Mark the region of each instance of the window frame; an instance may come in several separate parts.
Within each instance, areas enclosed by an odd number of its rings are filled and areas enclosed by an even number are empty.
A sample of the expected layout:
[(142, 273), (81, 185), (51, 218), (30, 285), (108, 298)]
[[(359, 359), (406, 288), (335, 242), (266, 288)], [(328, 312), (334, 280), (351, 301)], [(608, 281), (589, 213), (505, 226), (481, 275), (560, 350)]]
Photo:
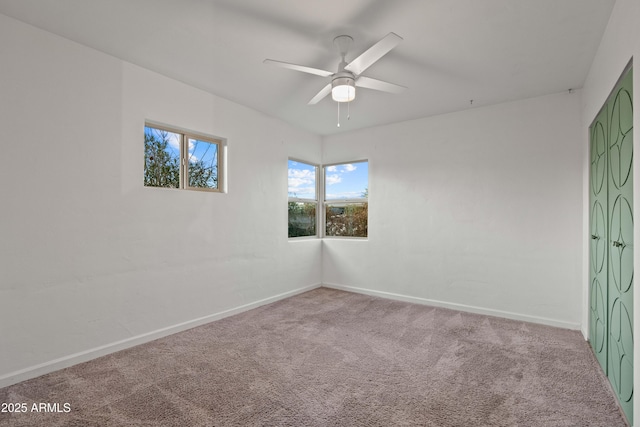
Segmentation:
[[(151, 128), (179, 135), (179, 183), (178, 187), (163, 187), (142, 185), (147, 188), (164, 188), (217, 193), (226, 193), (225, 165), (226, 159), (226, 139), (188, 130), (173, 126), (169, 126), (155, 121), (145, 120), (144, 128)], [(188, 173), (189, 167), (189, 139), (216, 145), (217, 157), (216, 167), (217, 169), (217, 184), (216, 188), (204, 187), (196, 187), (189, 185), (189, 177)]]
[[(369, 200), (368, 193), (370, 185), (369, 182), (369, 159), (359, 159), (361, 160), (342, 161), (342, 162), (323, 164), (322, 167), (322, 187), (323, 199), (321, 213), (321, 230), (322, 238), (337, 239), (347, 239), (366, 240), (369, 238), (368, 227), (368, 222), (369, 218), (367, 210), (367, 237), (353, 236), (337, 236), (327, 235), (326, 232), (327, 223), (326, 212), (328, 206), (345, 206), (357, 204), (367, 204), (367, 209), (368, 209)], [(367, 197), (340, 199), (327, 199), (326, 188), (327, 190), (326, 180), (328, 167), (359, 163), (367, 162)]]
[[(319, 212), (320, 206), (319, 194), (321, 186), (319, 177), (321, 165), (292, 157), (288, 157), (287, 162), (287, 185), (288, 181), (289, 162), (292, 161), (304, 164), (305, 165), (315, 167), (315, 199), (296, 197), (289, 196), (289, 192), (287, 190), (287, 195), (288, 199), (287, 206), (291, 203), (315, 203), (315, 228), (316, 232), (315, 235), (305, 236), (298, 236), (290, 237), (288, 231), (287, 236), (291, 240), (312, 239), (317, 239), (321, 237), (320, 228), (321, 225)], [(288, 222), (289, 218), (287, 212), (287, 230), (288, 228)]]

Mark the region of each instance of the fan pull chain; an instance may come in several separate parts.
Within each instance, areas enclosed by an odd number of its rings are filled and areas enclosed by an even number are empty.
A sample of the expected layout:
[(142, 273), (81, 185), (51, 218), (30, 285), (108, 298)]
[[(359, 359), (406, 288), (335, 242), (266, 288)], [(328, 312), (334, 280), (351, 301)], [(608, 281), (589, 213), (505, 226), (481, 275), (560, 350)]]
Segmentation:
[[(340, 121), (340, 108), (341, 102), (337, 102), (338, 106), (338, 114), (337, 127), (339, 127), (341, 126)], [(348, 107), (347, 114), (347, 120), (350, 120), (350, 105), (351, 101), (348, 101), (347, 104), (347, 109)]]

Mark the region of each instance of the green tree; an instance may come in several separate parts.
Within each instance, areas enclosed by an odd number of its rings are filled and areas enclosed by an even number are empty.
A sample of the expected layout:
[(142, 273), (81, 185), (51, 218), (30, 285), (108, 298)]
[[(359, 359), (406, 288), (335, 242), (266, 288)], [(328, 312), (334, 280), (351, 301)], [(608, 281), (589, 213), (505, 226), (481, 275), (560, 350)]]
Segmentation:
[[(179, 188), (180, 184), (180, 155), (172, 150), (169, 144), (171, 133), (160, 129), (152, 129), (151, 133), (145, 131), (145, 153), (144, 186)], [(217, 163), (217, 152), (206, 164), (202, 159), (190, 158), (188, 166), (188, 183), (190, 187), (205, 188), (218, 188)], [(209, 144), (204, 154), (212, 147), (216, 148), (215, 144)]]
[(144, 186), (164, 187), (179, 188), (180, 167), (179, 157), (174, 155), (168, 150), (169, 146), (168, 132), (160, 131), (155, 135), (145, 132), (145, 153)]
[(368, 233), (368, 203), (358, 203), (356, 204), (350, 204), (342, 206), (330, 205), (326, 205), (326, 236), (332, 236), (359, 237), (367, 237)]
[(188, 169), (189, 173), (189, 186), (201, 188), (218, 188), (217, 168), (214, 164), (207, 166), (202, 160), (194, 161), (190, 160)]
[(288, 236), (291, 237), (316, 236), (316, 204), (314, 203), (288, 202)]
[[(343, 205), (326, 205), (326, 236), (364, 237), (368, 237), (368, 202)], [(366, 199), (368, 198), (368, 187), (362, 192), (361, 196)]]

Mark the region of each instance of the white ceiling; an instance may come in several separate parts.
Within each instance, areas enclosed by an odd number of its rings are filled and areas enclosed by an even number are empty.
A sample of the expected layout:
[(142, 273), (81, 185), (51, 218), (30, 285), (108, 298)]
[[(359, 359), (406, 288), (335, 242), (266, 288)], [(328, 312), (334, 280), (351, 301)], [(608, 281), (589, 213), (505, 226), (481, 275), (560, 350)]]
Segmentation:
[[(0, 0), (0, 12), (33, 25), (284, 120), (296, 126), (323, 135), (580, 88), (583, 84), (613, 7), (614, 0), (159, 0)], [(409, 89), (399, 95), (360, 89), (350, 107), (351, 118), (347, 121), (344, 107), (341, 127), (337, 128), (337, 105), (329, 96), (313, 107), (306, 104), (330, 79), (262, 64), (268, 58), (335, 71), (340, 60), (332, 38), (343, 33), (355, 38), (346, 61), (354, 58), (390, 32), (394, 32), (405, 39), (402, 43), (367, 70), (365, 75), (405, 86)]]

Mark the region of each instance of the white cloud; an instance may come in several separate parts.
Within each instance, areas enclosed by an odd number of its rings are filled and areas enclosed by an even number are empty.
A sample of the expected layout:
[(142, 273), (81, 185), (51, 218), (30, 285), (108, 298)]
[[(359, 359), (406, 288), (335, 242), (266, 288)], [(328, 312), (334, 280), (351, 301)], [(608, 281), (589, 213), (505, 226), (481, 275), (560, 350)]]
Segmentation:
[(314, 182), (311, 180), (304, 179), (298, 178), (289, 178), (288, 182), (289, 186), (289, 188), (300, 188), (304, 186), (308, 186)]
[(311, 179), (315, 179), (315, 172), (311, 170), (295, 169), (290, 169), (289, 168), (288, 173), (289, 178)]
[(199, 160), (199, 158), (194, 154), (195, 146), (195, 145), (190, 138), (188, 141), (188, 145), (189, 161), (192, 162), (198, 162)]
[(315, 171), (311, 170), (297, 169), (288, 169), (288, 194), (294, 194), (298, 197), (308, 197), (315, 198), (315, 182), (316, 176)]
[(351, 172), (356, 170), (358, 168), (352, 164), (344, 164), (343, 167), (342, 171), (345, 172)]
[(297, 188), (306, 185), (311, 185), (315, 186), (315, 172), (311, 170), (293, 169), (288, 169), (288, 180), (289, 186)]
[(180, 150), (180, 143), (178, 134), (168, 133), (167, 138), (168, 144), (173, 148), (178, 151)]
[(337, 172), (337, 166), (328, 166), (326, 169), (327, 172)]
[(326, 178), (326, 185), (331, 185), (339, 183), (343, 180), (342, 179), (339, 174), (333, 174), (331, 175), (327, 175)]

